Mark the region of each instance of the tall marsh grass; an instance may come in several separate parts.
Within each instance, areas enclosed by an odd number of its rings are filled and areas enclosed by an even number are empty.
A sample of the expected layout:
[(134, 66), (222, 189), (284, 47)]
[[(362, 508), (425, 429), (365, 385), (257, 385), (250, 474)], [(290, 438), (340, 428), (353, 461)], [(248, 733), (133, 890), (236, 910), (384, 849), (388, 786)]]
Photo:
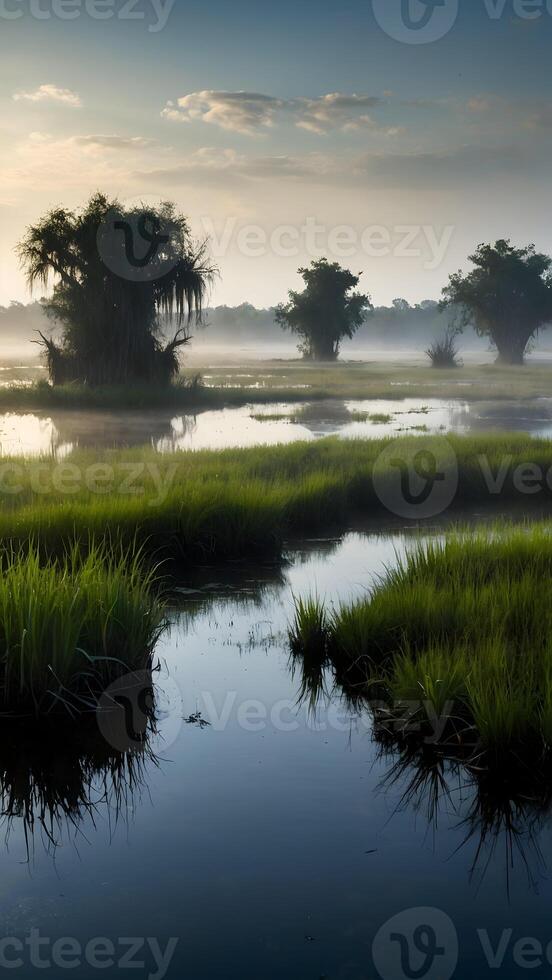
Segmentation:
[[(90, 534), (97, 540), (117, 540), (129, 547), (135, 540), (159, 557), (188, 561), (280, 555), (287, 535), (346, 526), (351, 518), (394, 519), (375, 492), (373, 477), (375, 465), (382, 486), (381, 455), (391, 440), (343, 440), (331, 438), (312, 443), (218, 451), (183, 452), (164, 457), (147, 448), (97, 453), (82, 450), (71, 455), (69, 466), (82, 476), (71, 493), (58, 490), (52, 476), (65, 462), (3, 460), (7, 474), (0, 484), (0, 541), (19, 545), (34, 537), (49, 554), (60, 554), (69, 542), (78, 538), (83, 548)], [(495, 508), (521, 504), (524, 509), (550, 510), (552, 496), (544, 477), (552, 468), (552, 442), (515, 435), (447, 438), (458, 462), (458, 489), (450, 511), (473, 506)], [(516, 486), (514, 471), (526, 463), (540, 468), (544, 476), (539, 493), (522, 493)], [(114, 474), (111, 489), (94, 494), (87, 485), (85, 476), (100, 462)], [(136, 466), (141, 474), (130, 493), (120, 490), (131, 466)], [(502, 474), (499, 492), (490, 493), (488, 475)], [(420, 437), (410, 436), (395, 440), (399, 452)], [(9, 469), (17, 465), (16, 492), (10, 484)], [(430, 438), (424, 437), (424, 449), (430, 445)], [(159, 475), (157, 485), (151, 473)]]
[(58, 710), (72, 715), (95, 708), (98, 695), (116, 678), (130, 671), (147, 669), (163, 623), (162, 607), (153, 595), (151, 573), (144, 573), (138, 556), (114, 557), (104, 549), (92, 545), (84, 559), (76, 547), (62, 559), (44, 563), (37, 549), (33, 545), (25, 551), (0, 555), (0, 712), (42, 715)]
[[(330, 662), (341, 672), (357, 679), (360, 666), (367, 684), (377, 682), (386, 690), (391, 708), (406, 702), (419, 703), (419, 713), (427, 717), (427, 703), (438, 717), (445, 715), (460, 742), (470, 738), (485, 749), (496, 751), (519, 744), (552, 748), (552, 528), (543, 525), (468, 535), (458, 534), (446, 539), (417, 545), (374, 591), (370, 597), (341, 608), (332, 618), (318, 648), (319, 662)], [(303, 618), (299, 608), (293, 643), (296, 653), (302, 649)], [(310, 665), (313, 660), (312, 630), (305, 619), (305, 645)], [(319, 620), (325, 615), (323, 610), (316, 610)]]

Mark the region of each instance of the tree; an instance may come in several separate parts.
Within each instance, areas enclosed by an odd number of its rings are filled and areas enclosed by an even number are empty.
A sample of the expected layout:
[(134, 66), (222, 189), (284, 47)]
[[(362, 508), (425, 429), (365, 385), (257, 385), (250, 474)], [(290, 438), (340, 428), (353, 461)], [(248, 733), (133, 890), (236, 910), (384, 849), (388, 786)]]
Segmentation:
[(453, 305), (459, 307), (461, 328), (471, 322), (479, 336), (488, 336), (497, 348), (499, 362), (507, 364), (522, 364), (528, 343), (538, 331), (552, 320), (552, 259), (543, 254), (537, 253), (533, 245), (518, 249), (514, 248), (508, 240), (499, 240), (493, 245), (479, 245), (474, 255), (469, 257), (475, 268), (465, 276), (460, 272), (450, 276), (450, 282), (443, 291), (442, 308)]
[(344, 269), (337, 263), (328, 263), (326, 258), (311, 262), (311, 267), (298, 269), (306, 285), (304, 292), (289, 291), (289, 302), (276, 307), (275, 317), (280, 326), (297, 334), (302, 338), (299, 348), (306, 359), (329, 361), (337, 359), (341, 342), (344, 337), (351, 338), (364, 321), (372, 306), (370, 296), (351, 291), (359, 284), (359, 277)]
[[(51, 211), (29, 230), (17, 249), (31, 290), (38, 284), (46, 288), (53, 281), (53, 295), (45, 304), (45, 313), (62, 327), (61, 343), (40, 334), (53, 384), (76, 381), (92, 384), (125, 383), (135, 381), (167, 383), (178, 370), (178, 352), (189, 340), (190, 319), (200, 320), (205, 297), (216, 270), (207, 258), (207, 242), (195, 243), (191, 237), (187, 221), (170, 203), (128, 209), (98, 193), (77, 213), (60, 208)], [(164, 346), (160, 336), (160, 318), (176, 319), (174, 339)]]

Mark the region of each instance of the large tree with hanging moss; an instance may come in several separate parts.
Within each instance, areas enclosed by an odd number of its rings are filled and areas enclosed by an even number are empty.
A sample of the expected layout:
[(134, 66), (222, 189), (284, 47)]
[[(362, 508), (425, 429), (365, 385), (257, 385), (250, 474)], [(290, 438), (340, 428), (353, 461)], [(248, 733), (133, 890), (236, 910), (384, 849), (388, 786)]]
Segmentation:
[[(45, 313), (61, 327), (61, 341), (40, 334), (53, 384), (75, 381), (91, 384), (168, 383), (179, 369), (178, 352), (190, 340), (189, 329), (193, 318), (199, 322), (207, 293), (216, 271), (208, 256), (208, 242), (194, 242), (186, 219), (170, 202), (156, 206), (142, 205), (129, 209), (97, 192), (79, 212), (58, 208), (48, 212), (37, 224), (29, 227), (17, 250), (31, 289), (53, 287), (51, 298), (45, 302)], [(174, 323), (174, 336), (168, 343), (162, 340), (161, 321)], [(137, 249), (136, 238), (143, 248)]]

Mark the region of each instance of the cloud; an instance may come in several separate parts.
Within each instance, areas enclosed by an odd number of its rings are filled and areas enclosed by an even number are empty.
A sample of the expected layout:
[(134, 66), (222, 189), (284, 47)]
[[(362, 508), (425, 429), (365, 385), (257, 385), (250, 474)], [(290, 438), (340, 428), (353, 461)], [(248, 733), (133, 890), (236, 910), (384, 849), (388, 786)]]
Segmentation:
[(122, 150), (129, 149), (141, 149), (149, 147), (155, 144), (154, 140), (148, 139), (141, 137), (131, 137), (121, 136), (114, 134), (92, 134), (81, 136), (73, 137), (72, 141), (75, 145), (80, 146), (102, 147), (106, 149)]
[(468, 111), (474, 113), (484, 113), (489, 111), (492, 106), (491, 100), (487, 97), (481, 97), (477, 96), (470, 99), (467, 104)]
[(540, 129), (547, 130), (552, 128), (552, 104), (544, 104), (528, 114), (526, 125), (532, 129)]
[(526, 129), (546, 131), (552, 129), (552, 105), (550, 101), (534, 99), (509, 99), (497, 94), (488, 94), (473, 97), (467, 102), (466, 107), (471, 114), (487, 115), (484, 121), (485, 131), (489, 132), (490, 122), (494, 122), (499, 132), (516, 130), (520, 132)]
[(76, 135), (59, 138), (45, 132), (32, 132), (21, 141), (14, 144), (9, 155), (5, 153), (0, 172), (0, 185), (20, 202), (36, 192), (59, 195), (61, 186), (69, 196), (74, 192), (85, 195), (99, 188), (124, 188), (127, 194), (135, 190), (130, 175), (136, 164), (137, 154), (142, 154), (144, 159), (162, 159), (166, 149), (144, 138), (113, 135)]
[(60, 103), (77, 109), (83, 105), (78, 94), (68, 89), (60, 88), (51, 84), (43, 84), (34, 91), (30, 92), (18, 92), (13, 95), (13, 101), (43, 102), (46, 101)]
[(404, 153), (367, 153), (357, 156), (313, 153), (295, 156), (291, 155), (253, 156), (238, 153), (230, 149), (204, 148), (173, 165), (134, 172), (130, 175), (136, 182), (170, 187), (187, 186), (219, 187), (237, 190), (272, 181), (276, 187), (284, 182), (311, 187), (367, 188), (433, 191), (447, 187), (479, 186), (482, 179), (519, 176), (539, 169), (539, 161), (521, 147), (505, 145), (487, 147), (470, 144), (451, 149)]
[[(186, 123), (198, 121), (214, 125), (226, 130), (248, 135), (252, 135), (272, 127), (278, 122), (289, 120), (295, 126), (322, 136), (333, 130), (351, 131), (364, 128), (381, 129), (370, 115), (370, 110), (385, 104), (381, 98), (368, 95), (332, 93), (313, 99), (303, 97), (285, 100), (259, 93), (205, 90), (180, 97), (176, 102), (169, 101), (161, 113), (168, 120)], [(394, 135), (399, 131), (395, 126), (383, 131), (390, 135)]]
[(321, 135), (335, 129), (356, 130), (366, 127), (375, 129), (377, 125), (367, 111), (383, 104), (381, 99), (373, 96), (352, 94), (331, 93), (316, 99), (299, 99), (289, 103), (289, 107), (296, 118), (295, 124), (299, 127)]
[(233, 188), (271, 180), (287, 180), (316, 182), (335, 169), (335, 162), (329, 157), (314, 153), (299, 157), (288, 155), (249, 156), (227, 148), (223, 149), (204, 147), (188, 156), (185, 160), (164, 168), (156, 168), (134, 172), (131, 177), (138, 182), (157, 183), (170, 186), (185, 185), (215, 186)]
[(256, 93), (206, 90), (180, 97), (176, 103), (169, 102), (161, 114), (169, 120), (187, 123), (198, 120), (218, 126), (223, 129), (249, 135), (261, 128), (272, 126), (276, 112), (283, 107), (284, 103), (276, 98)]
[(357, 160), (352, 169), (360, 181), (367, 179), (387, 187), (419, 188), (431, 191), (439, 187), (480, 184), (482, 179), (529, 174), (538, 166), (538, 160), (522, 147), (513, 145), (486, 146), (473, 144), (468, 144), (452, 149), (400, 154), (367, 154)]

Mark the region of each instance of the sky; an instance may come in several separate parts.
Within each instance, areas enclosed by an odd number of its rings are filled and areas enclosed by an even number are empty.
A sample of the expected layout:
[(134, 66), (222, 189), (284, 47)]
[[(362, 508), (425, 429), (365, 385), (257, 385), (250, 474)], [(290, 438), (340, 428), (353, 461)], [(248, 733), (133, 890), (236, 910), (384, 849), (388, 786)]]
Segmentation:
[(53, 206), (79, 208), (96, 189), (127, 202), (172, 200), (188, 218), (196, 238), (211, 236), (211, 252), (220, 270), (211, 298), (213, 304), (271, 306), (300, 284), (298, 268), (323, 255), (353, 270), (378, 306), (403, 296), (411, 302), (438, 297), (451, 272), (469, 267), (468, 256), (480, 242), (506, 238), (552, 253), (550, 162), (552, 135), (552, 74), (548, 69), (552, 38), (552, 0), (282, 0), (278, 3), (235, 0), (0, 0), (0, 304), (31, 299), (13, 249), (27, 227)]

